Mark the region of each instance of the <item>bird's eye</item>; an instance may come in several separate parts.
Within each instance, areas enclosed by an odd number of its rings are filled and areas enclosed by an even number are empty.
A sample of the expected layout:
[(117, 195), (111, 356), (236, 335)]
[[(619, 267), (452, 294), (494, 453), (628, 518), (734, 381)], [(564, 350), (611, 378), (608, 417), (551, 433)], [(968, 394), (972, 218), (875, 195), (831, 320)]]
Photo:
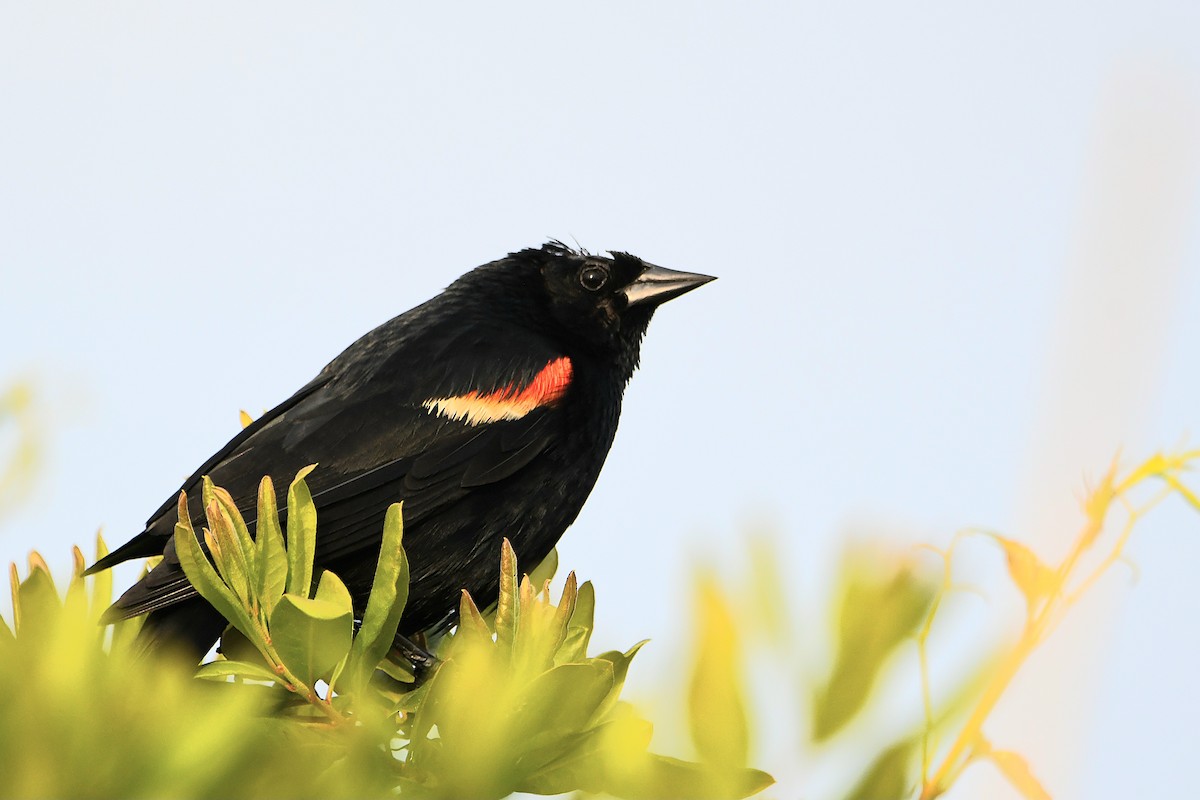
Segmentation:
[(586, 289), (593, 292), (598, 291), (604, 287), (607, 282), (609, 277), (609, 273), (607, 269), (601, 266), (594, 265), (585, 267), (581, 270), (579, 278), (581, 285)]

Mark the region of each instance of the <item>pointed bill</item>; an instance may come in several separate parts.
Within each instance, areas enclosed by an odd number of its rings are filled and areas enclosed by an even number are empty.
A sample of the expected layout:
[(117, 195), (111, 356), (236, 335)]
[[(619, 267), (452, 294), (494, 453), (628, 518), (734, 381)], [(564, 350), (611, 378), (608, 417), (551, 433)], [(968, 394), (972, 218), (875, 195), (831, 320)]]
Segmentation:
[(628, 306), (643, 305), (657, 306), (716, 279), (712, 276), (673, 270), (653, 265), (648, 265), (642, 274), (622, 291), (628, 302)]

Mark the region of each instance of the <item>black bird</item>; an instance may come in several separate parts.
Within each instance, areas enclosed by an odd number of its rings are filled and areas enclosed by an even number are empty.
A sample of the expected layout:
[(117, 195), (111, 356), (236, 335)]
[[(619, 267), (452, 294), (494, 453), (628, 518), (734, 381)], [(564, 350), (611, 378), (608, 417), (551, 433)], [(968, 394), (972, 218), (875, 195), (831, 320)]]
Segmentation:
[[(200, 482), (204, 474), (229, 491), (248, 521), (253, 520), (258, 481), (266, 474), (284, 487), (304, 465), (320, 464), (308, 479), (318, 514), (314, 574), (328, 568), (344, 580), (360, 614), (368, 596), (388, 505), (404, 500), (405, 545), (411, 568), (410, 594), (399, 632), (408, 636), (452, 623), (463, 587), (477, 599), (494, 597), (498, 587), (500, 541), (509, 538), (521, 563), (531, 567), (543, 560), (578, 514), (595, 483), (615, 436), (625, 387), (638, 364), (641, 341), (657, 306), (714, 279), (708, 276), (668, 270), (621, 251), (604, 258), (551, 242), (538, 249), (526, 249), (468, 272), (433, 299), (377, 327), (349, 347), (298, 392), (244, 429), (185, 481), (193, 524), (202, 521)], [(106, 622), (148, 613), (141, 639), (150, 650), (166, 643), (201, 657), (217, 641), (226, 622), (193, 588), (181, 569), (172, 538), (177, 515), (177, 493), (151, 516), (144, 531), (90, 568), (89, 574), (132, 558), (164, 555), (162, 563), (120, 597), (105, 614)]]

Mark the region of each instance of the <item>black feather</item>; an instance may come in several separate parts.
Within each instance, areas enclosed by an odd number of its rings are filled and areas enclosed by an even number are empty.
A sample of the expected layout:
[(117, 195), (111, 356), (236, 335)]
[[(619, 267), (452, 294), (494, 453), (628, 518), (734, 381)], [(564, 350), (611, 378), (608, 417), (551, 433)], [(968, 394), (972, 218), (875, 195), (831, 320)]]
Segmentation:
[[(269, 474), (280, 493), (303, 466), (320, 464), (308, 479), (318, 517), (315, 574), (330, 568), (344, 580), (360, 610), (364, 605), (377, 559), (386, 509), (394, 502), (404, 501), (405, 546), (411, 566), (410, 596), (399, 633), (412, 634), (450, 621), (464, 587), (483, 602), (497, 591), (499, 540), (509, 537), (524, 567), (536, 566), (576, 517), (597, 478), (615, 434), (623, 390), (637, 362), (638, 350), (654, 306), (629, 307), (623, 290), (649, 267), (623, 252), (605, 259), (552, 242), (539, 249), (520, 251), (464, 275), (434, 299), (375, 328), (340, 354), (311, 382), (231, 439), (184, 482), (190, 518), (197, 530), (203, 522), (199, 484), (204, 474), (229, 491), (240, 511), (253, 523), (259, 479)], [(142, 640), (152, 649), (179, 640), (190, 654), (203, 655), (224, 627), (219, 615), (197, 594), (182, 571), (172, 540), (177, 514), (177, 491), (151, 516), (143, 532), (92, 567), (90, 573), (130, 558), (163, 554), (163, 561), (105, 612), (105, 622), (150, 612)], [(517, 412), (463, 419), (438, 412), (438, 398), (508, 397), (531, 386), (543, 369), (560, 359), (570, 359), (570, 383)], [(608, 279), (600, 290), (592, 286), (597, 269)], [(580, 277), (585, 267), (594, 270), (587, 286)]]

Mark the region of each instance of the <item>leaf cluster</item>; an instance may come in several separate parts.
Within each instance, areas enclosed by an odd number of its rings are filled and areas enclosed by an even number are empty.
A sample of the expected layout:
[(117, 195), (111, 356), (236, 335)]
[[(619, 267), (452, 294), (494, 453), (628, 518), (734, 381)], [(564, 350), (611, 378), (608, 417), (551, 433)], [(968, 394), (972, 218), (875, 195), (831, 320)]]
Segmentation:
[[(608, 651), (588, 656), (596, 595), (590, 581), (578, 586), (574, 573), (569, 574), (556, 604), (552, 602), (549, 579), (538, 585), (527, 575), (519, 581), (515, 556), (507, 541), (503, 545), (499, 599), (490, 622), (465, 591), (462, 597), (458, 630), (446, 649), (446, 661), (429, 682), (415, 692), (407, 761), (411, 776), (443, 797), (498, 797), (516, 791), (553, 795), (578, 790), (626, 797), (741, 797), (756, 792), (772, 782), (767, 774), (713, 758), (695, 764), (649, 752), (653, 726), (619, 698), (630, 664), (644, 641), (624, 651)], [(704, 722), (711, 738), (728, 722), (727, 717), (713, 715)], [(471, 763), (470, 770), (453, 770), (453, 764)]]
[[(203, 481), (204, 526), (192, 528), (183, 494), (173, 544), (190, 582), (229, 621), (217, 659), (190, 671), (137, 651), (133, 641), (140, 621), (123, 621), (108, 634), (95, 623), (111, 598), (111, 579), (106, 573), (84, 580), (80, 553), (63, 601), (39, 556), (23, 581), (13, 570), (15, 628), (0, 627), (0, 676), (28, 689), (18, 714), (5, 717), (5, 743), (35, 737), (36, 745), (4, 761), (19, 764), (6, 788), (25, 796), (327, 796), (502, 797), (517, 791), (534, 793), (603, 792), (620, 797), (745, 797), (772, 783), (769, 775), (746, 767), (746, 749), (721, 749), (722, 730), (737, 721), (727, 702), (734, 676), (714, 661), (705, 684), (718, 700), (695, 726), (702, 759), (693, 763), (651, 753), (652, 724), (619, 698), (631, 663), (641, 646), (589, 655), (596, 592), (570, 574), (555, 601), (549, 592), (555, 559), (522, 577), (508, 541), (502, 544), (500, 593), (488, 614), (464, 591), (458, 627), (435, 644), (440, 661), (422, 681), (395, 643), (407, 600), (409, 575), (400, 503), (388, 509), (371, 593), (363, 608), (357, 608), (343, 582), (333, 572), (313, 573), (317, 517), (305, 479), (311, 468), (302, 471), (287, 489), (287, 531), (281, 528), (275, 490), (269, 478), (260, 485), (253, 531), (227, 491)], [(110, 735), (114, 723), (128, 728), (118, 742)]]
[[(252, 692), (222, 691), (171, 660), (148, 659), (138, 655), (133, 644), (141, 620), (125, 620), (106, 630), (97, 621), (112, 599), (111, 577), (106, 573), (83, 578), (84, 555), (75, 548), (72, 575), (64, 588), (57, 585), (43, 557), (33, 553), (23, 579), (15, 564), (10, 568), (13, 626), (0, 622), (0, 683), (7, 688), (0, 724), (0, 761), (3, 765), (3, 795), (13, 797), (145, 797), (380, 796), (382, 792), (363, 771), (309, 757), (313, 749), (326, 744), (313, 731), (293, 730), (283, 734), (265, 698)], [(102, 539), (98, 538), (97, 558), (108, 553)]]
[[(915, 654), (913, 646), (940, 590), (937, 574), (916, 559), (910, 549), (876, 541), (856, 541), (846, 548), (836, 569), (828, 637), (806, 652), (796, 652), (797, 632), (803, 625), (788, 613), (794, 605), (785, 595), (786, 578), (774, 547), (761, 539), (750, 548), (752, 569), (745, 589), (732, 591), (733, 598), (741, 597), (741, 613), (730, 613), (731, 637), (740, 637), (743, 657), (783, 668), (783, 685), (772, 685), (769, 700), (773, 708), (797, 708), (796, 725), (810, 763), (847, 763), (855, 766), (849, 780), (839, 780), (833, 796), (853, 800), (901, 800), (912, 797), (917, 785), (916, 768), (923, 735), (928, 725), (941, 731), (961, 708), (978, 682), (978, 674), (970, 674), (927, 718), (917, 705), (908, 712), (890, 708), (885, 729), (870, 729), (879, 719), (877, 707), (895, 698), (879, 688), (905, 672)], [(812, 665), (814, 651), (830, 653), (828, 669), (817, 669)], [(764, 637), (771, 648), (755, 651), (754, 633)], [(697, 652), (697, 663), (703, 663), (704, 654)]]
[(264, 476), (258, 492), (256, 527), (253, 536), (229, 493), (206, 478), (202, 485), (207, 524), (198, 537), (188, 518), (187, 494), (181, 494), (174, 543), (181, 565), (194, 586), (231, 624), (222, 640), (223, 659), (202, 665), (197, 677), (222, 681), (232, 678), (270, 683), (293, 695), (296, 702), (282, 704), (302, 716), (322, 715), (334, 723), (344, 723), (353, 715), (380, 711), (380, 699), (371, 689), (368, 681), (391, 648), (408, 595), (409, 570), (403, 547), (402, 507), (395, 503), (386, 513), (380, 555), (369, 598), (356, 629), (356, 614), (350, 593), (336, 574), (326, 570), (314, 582), (313, 565), (316, 531), (316, 510), (304, 479), (314, 467), (301, 470), (288, 489), (286, 541), (281, 528), (273, 483)]

